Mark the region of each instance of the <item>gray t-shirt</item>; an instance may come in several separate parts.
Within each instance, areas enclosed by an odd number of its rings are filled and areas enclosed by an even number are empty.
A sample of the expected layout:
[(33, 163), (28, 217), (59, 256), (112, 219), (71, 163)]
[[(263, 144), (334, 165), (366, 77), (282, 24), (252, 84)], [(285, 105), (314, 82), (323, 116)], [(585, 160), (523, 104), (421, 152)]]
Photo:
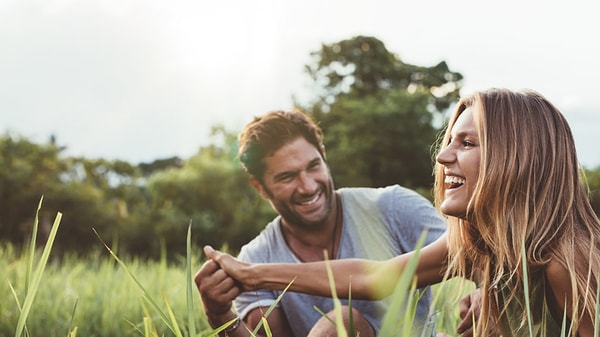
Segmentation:
[[(414, 191), (395, 185), (382, 188), (343, 188), (338, 190), (342, 202), (343, 220), (341, 239), (336, 258), (363, 258), (375, 260), (384, 260), (415, 249), (417, 242), (424, 230), (428, 231), (426, 244), (433, 242), (445, 232), (445, 225), (430, 202)], [(242, 248), (238, 258), (243, 261), (258, 263), (298, 263), (302, 262), (291, 252), (285, 241), (280, 228), (280, 217), (278, 216), (254, 239)], [(326, 313), (333, 309), (333, 300), (329, 298), (286, 291), (278, 305), (285, 313), (296, 337), (306, 336), (312, 327), (322, 316), (314, 306)], [(274, 303), (281, 291), (258, 290), (241, 294), (234, 302), (235, 307), (242, 318), (250, 311), (260, 306), (265, 310)], [(389, 304), (387, 300), (379, 301), (353, 300), (352, 307), (360, 311), (378, 332)], [(428, 314), (431, 303), (430, 289), (426, 289), (418, 305), (414, 325), (427, 325), (427, 329), (433, 329), (433, 320)], [(348, 300), (342, 300), (342, 304), (347, 304)]]

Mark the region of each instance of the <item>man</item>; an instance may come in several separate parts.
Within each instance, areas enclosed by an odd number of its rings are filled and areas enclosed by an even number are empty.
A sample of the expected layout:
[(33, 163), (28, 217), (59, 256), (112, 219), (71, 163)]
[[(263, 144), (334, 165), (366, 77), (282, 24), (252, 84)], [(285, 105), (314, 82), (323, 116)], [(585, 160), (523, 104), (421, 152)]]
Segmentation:
[[(396, 185), (383, 188), (344, 188), (336, 190), (327, 164), (322, 131), (309, 117), (298, 111), (273, 111), (253, 120), (241, 131), (239, 156), (243, 166), (250, 176), (250, 183), (264, 199), (268, 200), (279, 215), (254, 239), (242, 248), (238, 258), (250, 262), (290, 262), (299, 263), (332, 259), (353, 258), (386, 259), (414, 249), (421, 234), (427, 230), (426, 244), (432, 242), (445, 231), (444, 223), (430, 202), (415, 192)], [(225, 331), (226, 336), (248, 336), (281, 293), (262, 290), (240, 294), (235, 282), (212, 261), (207, 261), (198, 272), (195, 278), (209, 322), (214, 328), (235, 320)], [(287, 292), (266, 319), (273, 336), (336, 336), (335, 327), (315, 307), (333, 317), (333, 299)], [(363, 337), (376, 336), (388, 307), (387, 301), (352, 301), (350, 308), (344, 299), (344, 316), (347, 321), (351, 309), (354, 329)], [(425, 289), (418, 303), (414, 326), (433, 334), (433, 319), (427, 315), (431, 304), (431, 293)]]

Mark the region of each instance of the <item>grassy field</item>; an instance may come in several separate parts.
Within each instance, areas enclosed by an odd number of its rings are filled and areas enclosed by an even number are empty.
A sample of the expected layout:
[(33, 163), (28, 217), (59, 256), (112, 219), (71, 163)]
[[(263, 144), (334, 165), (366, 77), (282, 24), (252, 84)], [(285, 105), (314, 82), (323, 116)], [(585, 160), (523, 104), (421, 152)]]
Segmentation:
[[(76, 328), (76, 336), (144, 336), (144, 318), (151, 319), (159, 336), (177, 336), (167, 326), (161, 318), (159, 311), (154, 309), (145, 299), (145, 294), (152, 298), (163, 312), (171, 308), (185, 336), (189, 336), (185, 260), (174, 264), (157, 261), (134, 259), (123, 259), (127, 268), (144, 287), (145, 292), (140, 289), (125, 269), (121, 266), (105, 251), (101, 251), (81, 260), (75, 256), (67, 256), (60, 262), (51, 260), (46, 267), (27, 321), (29, 336), (66, 336)], [(2, 245), (0, 249), (0, 273), (2, 281), (0, 288), (0, 336), (14, 336), (19, 312), (18, 306), (9, 285), (9, 280), (21, 300), (25, 297), (25, 275), (27, 260), (22, 252), (16, 251), (11, 245)], [(456, 326), (452, 311), (456, 304), (447, 302), (448, 295), (442, 294), (442, 300), (438, 301), (437, 315), (438, 325)], [(193, 301), (195, 326), (199, 335), (204, 335), (210, 331), (204, 316), (198, 294), (194, 293), (192, 297)], [(200, 262), (196, 259), (193, 263), (195, 269), (200, 266)], [(451, 295), (453, 291), (441, 290)], [(168, 306), (164, 299), (168, 299)]]
[[(49, 262), (39, 285), (36, 296), (27, 321), (30, 336), (65, 336), (76, 327), (78, 336), (141, 336), (137, 329), (144, 331), (144, 317), (151, 318), (155, 325), (159, 335), (174, 335), (161, 320), (160, 312), (145, 300), (145, 294), (152, 298), (162, 311), (166, 312), (169, 306), (179, 319), (180, 329), (187, 331), (187, 309), (185, 260), (181, 263), (171, 264), (158, 261), (143, 261), (139, 259), (124, 259), (127, 268), (143, 286), (145, 291), (141, 290), (126, 270), (119, 265), (106, 251), (100, 251), (86, 259), (79, 259), (74, 256), (67, 257), (60, 262)], [(17, 252), (10, 246), (1, 246), (0, 251), (0, 271), (2, 282), (0, 289), (0, 336), (14, 336), (19, 310), (8, 282), (12, 284), (21, 301), (25, 298), (25, 286), (27, 260), (21, 252)], [(193, 304), (196, 309), (196, 324), (199, 332), (207, 326), (203, 316), (198, 295), (194, 293)], [(168, 299), (168, 306), (162, 297)], [(144, 312), (144, 305), (148, 311)]]
[[(179, 263), (168, 264), (163, 261), (145, 261), (138, 259), (124, 259), (127, 270), (122, 267), (107, 251), (100, 251), (82, 260), (74, 256), (67, 256), (60, 262), (50, 260), (46, 267), (27, 321), (27, 328), (30, 336), (67, 336), (76, 328), (76, 336), (105, 336), (118, 337), (146, 335), (144, 328), (144, 319), (151, 320), (159, 336), (176, 336), (162, 319), (159, 311), (151, 306), (145, 298), (152, 297), (161, 311), (166, 312), (171, 308), (184, 336), (189, 336), (188, 311), (186, 291), (187, 276), (184, 256)], [(0, 246), (0, 271), (2, 282), (0, 289), (0, 336), (13, 336), (20, 311), (10, 287), (9, 281), (22, 303), (25, 296), (25, 284), (27, 264), (26, 255), (10, 246)], [(436, 318), (440, 329), (445, 325), (448, 332), (456, 326), (455, 304), (448, 295), (455, 294), (454, 285), (449, 289), (436, 287), (436, 294), (441, 295), (436, 305)], [(210, 330), (203, 314), (199, 298), (195, 289), (192, 297), (196, 330), (198, 335), (208, 335)], [(200, 266), (200, 258), (192, 258), (194, 269)], [(128, 271), (132, 273), (145, 290), (140, 288), (132, 278)]]
[[(191, 249), (188, 231), (188, 253), (175, 262), (144, 260), (137, 258), (125, 258), (104, 248), (100, 242), (96, 253), (83, 258), (73, 255), (64, 256), (60, 261), (51, 259), (52, 233), (45, 247), (34, 249), (30, 247), (18, 251), (11, 245), (0, 243), (0, 336), (89, 337), (170, 336), (213, 336), (217, 333), (209, 327), (203, 312), (197, 291), (191, 280), (193, 274), (202, 262), (199, 248)], [(438, 330), (453, 332), (457, 323), (458, 282), (450, 280), (433, 288), (436, 298), (433, 310), (435, 314)], [(402, 308), (409, 308), (411, 304), (402, 302), (403, 296), (391, 296), (397, 305), (388, 314), (384, 326), (387, 332), (382, 332), (385, 337), (398, 335), (398, 326), (411, 326), (410, 314), (401, 317)], [(403, 281), (399, 282), (398, 293), (405, 294), (410, 287), (410, 275)], [(58, 230), (60, 220), (58, 216), (52, 231)], [(34, 232), (38, 230), (35, 223)], [(32, 242), (36, 240), (35, 233)]]

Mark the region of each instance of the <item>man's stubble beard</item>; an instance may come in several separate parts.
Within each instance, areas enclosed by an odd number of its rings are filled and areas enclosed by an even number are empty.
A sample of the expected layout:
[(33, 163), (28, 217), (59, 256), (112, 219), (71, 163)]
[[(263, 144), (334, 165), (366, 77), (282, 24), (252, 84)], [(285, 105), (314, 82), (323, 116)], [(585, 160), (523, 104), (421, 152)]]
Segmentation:
[[(326, 207), (327, 209), (322, 218), (315, 221), (306, 221), (304, 217), (293, 211), (291, 207), (289, 207), (290, 201), (286, 203), (279, 203), (275, 204), (271, 201), (273, 207), (285, 222), (290, 226), (309, 231), (319, 229), (325, 226), (327, 220), (329, 215), (332, 211), (336, 201), (336, 196), (333, 184), (333, 180), (329, 178), (329, 183), (322, 192), (327, 200)], [(265, 190), (271, 200), (273, 200), (272, 192), (265, 188)]]

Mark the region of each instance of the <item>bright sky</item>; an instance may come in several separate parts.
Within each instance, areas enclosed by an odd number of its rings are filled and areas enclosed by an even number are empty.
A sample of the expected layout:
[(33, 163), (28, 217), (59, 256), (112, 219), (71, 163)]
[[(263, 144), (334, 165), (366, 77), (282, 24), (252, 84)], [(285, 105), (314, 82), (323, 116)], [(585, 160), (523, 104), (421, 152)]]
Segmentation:
[(528, 88), (541, 92), (561, 109), (571, 124), (582, 164), (590, 168), (600, 166), (600, 150), (596, 146), (600, 127), (600, 101), (598, 95), (600, 48), (600, 23), (594, 3), (587, 0), (555, 1), (510, 0), (500, 1), (466, 0), (413, 1), (301, 0), (231, 0), (209, 1), (187, 0), (162, 1), (156, 0), (0, 0), (0, 132), (24, 136), (36, 142), (46, 142), (53, 133), (60, 145), (67, 146), (67, 153), (91, 158), (122, 159), (134, 163), (174, 156), (186, 158), (208, 143), (210, 126), (223, 123), (230, 131), (236, 131), (254, 116), (273, 109), (292, 107), (292, 94), (305, 99), (310, 78), (302, 72), (311, 52), (319, 49), (321, 43), (329, 43), (359, 35), (371, 35), (381, 40), (405, 62), (429, 67), (445, 60), (451, 69), (464, 75), (464, 93), (489, 87)]

